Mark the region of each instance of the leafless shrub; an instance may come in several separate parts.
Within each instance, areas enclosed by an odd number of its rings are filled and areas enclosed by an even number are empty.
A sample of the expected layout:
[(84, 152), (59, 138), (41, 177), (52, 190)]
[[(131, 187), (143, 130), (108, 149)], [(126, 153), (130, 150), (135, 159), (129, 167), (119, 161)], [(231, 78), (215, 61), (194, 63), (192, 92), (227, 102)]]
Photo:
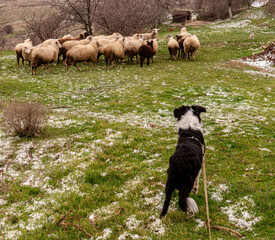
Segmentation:
[(45, 123), (49, 115), (49, 111), (47, 107), (40, 103), (29, 102), (25, 103), (14, 101), (4, 108), (2, 115), (3, 120), (1, 125), (6, 133), (11, 133), (17, 136), (22, 137), (31, 137), (38, 136), (42, 131)]
[(4, 32), (7, 34), (12, 34), (14, 31), (13, 27), (11, 26), (13, 25), (7, 24), (9, 25), (5, 25), (3, 28)]
[(61, 12), (55, 9), (51, 9), (51, 11), (38, 11), (34, 12), (34, 11), (24, 17), (24, 21), (30, 34), (33, 33), (42, 41), (52, 38), (57, 38), (61, 37), (67, 33), (70, 26), (70, 25), (64, 18), (64, 14)]
[(0, 21), (0, 50), (4, 49), (4, 48), (6, 44), (5, 34), (4, 27), (5, 23), (1, 23)]
[(166, 16), (166, 12), (168, 8), (168, 4), (167, 1), (159, 0), (153, 0), (149, 1), (145, 0), (119, 0), (121, 1), (113, 0), (101, 0), (101, 4), (99, 5), (96, 17), (96, 25), (98, 29), (104, 30), (105, 33), (110, 34), (114, 32), (118, 32), (124, 35), (129, 35), (138, 32), (146, 27), (154, 27), (162, 22), (162, 21)]

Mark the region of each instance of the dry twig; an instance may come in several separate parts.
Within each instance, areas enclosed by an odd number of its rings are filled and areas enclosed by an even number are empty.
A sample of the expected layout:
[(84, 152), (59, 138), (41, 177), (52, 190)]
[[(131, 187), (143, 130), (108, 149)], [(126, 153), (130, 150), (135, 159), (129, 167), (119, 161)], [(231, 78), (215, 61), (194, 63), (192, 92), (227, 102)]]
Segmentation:
[(229, 231), (235, 234), (239, 237), (242, 237), (242, 235), (238, 232), (232, 229), (226, 227), (216, 226), (218, 225), (214, 225), (210, 227), (212, 228), (219, 229), (227, 231)]

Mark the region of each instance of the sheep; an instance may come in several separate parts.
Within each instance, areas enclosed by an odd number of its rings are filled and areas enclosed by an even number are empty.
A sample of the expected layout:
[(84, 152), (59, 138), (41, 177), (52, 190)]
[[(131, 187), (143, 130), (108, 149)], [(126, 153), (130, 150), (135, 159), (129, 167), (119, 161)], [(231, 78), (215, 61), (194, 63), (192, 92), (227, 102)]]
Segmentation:
[[(184, 59), (185, 55), (184, 52), (184, 48), (183, 44), (185, 40), (187, 37), (191, 37), (193, 35), (189, 34), (191, 33), (185, 32), (180, 33), (182, 34), (176, 35), (178, 43), (179, 43), (179, 52), (178, 57), (183, 57)], [(186, 31), (186, 28), (185, 29)]]
[(28, 38), (28, 39), (25, 40), (24, 43), (20, 43), (16, 45), (15, 49), (17, 60), (18, 68), (19, 66), (20, 57), (22, 60), (22, 65), (24, 68), (24, 59), (22, 55), (22, 51), (24, 48), (25, 47), (30, 47), (34, 46), (32, 44), (32, 40)]
[(90, 43), (93, 39), (93, 37), (91, 36), (89, 36), (84, 39), (78, 41), (74, 40), (69, 40), (62, 43), (62, 49), (63, 59), (63, 63), (66, 63), (64, 62), (66, 58), (66, 52), (71, 48), (77, 45), (85, 45)]
[(99, 60), (100, 56), (104, 54), (104, 49), (107, 45), (112, 44), (118, 40), (119, 39), (124, 37), (121, 35), (116, 35), (118, 36), (114, 39), (106, 39), (104, 38), (97, 40), (100, 46), (99, 45), (98, 54), (97, 61), (99, 64)]
[(138, 62), (138, 57), (137, 57), (139, 49), (143, 44), (144, 43), (142, 39), (136, 40), (132, 37), (125, 37), (124, 54), (129, 57), (132, 63), (133, 63), (133, 58), (135, 55)]
[(183, 44), (184, 46), (184, 51), (186, 59), (187, 61), (189, 53), (191, 54), (191, 60), (194, 61), (195, 57), (196, 50), (197, 51), (200, 47), (200, 43), (197, 36), (195, 35), (192, 36), (187, 38), (186, 38)]
[(108, 40), (114, 39), (119, 36), (123, 36), (119, 33), (114, 33), (112, 35), (108, 35), (107, 36), (105, 35), (101, 35), (95, 36), (93, 37), (95, 40), (106, 39), (110, 39)]
[(50, 64), (49, 72), (50, 70), (51, 72), (51, 63), (57, 60), (59, 50), (62, 46), (57, 39), (55, 42), (49, 45), (42, 45), (33, 49), (31, 55), (32, 74), (32, 76), (34, 72), (36, 76), (37, 74), (37, 67), (38, 67), (43, 64)]
[(157, 54), (158, 52), (158, 39), (152, 39), (153, 45), (152, 44), (153, 48), (153, 54), (151, 58), (152, 63), (153, 61), (153, 56)]
[(168, 41), (168, 43), (167, 45), (171, 58), (173, 58), (175, 61), (176, 59), (177, 52), (179, 48), (179, 43), (173, 38), (175, 37), (170, 37)]
[(106, 68), (109, 69), (112, 62), (117, 60), (120, 59), (122, 63), (122, 61), (124, 57), (124, 43), (125, 39), (124, 37), (117, 40), (117, 41), (104, 47), (103, 51), (104, 57), (105, 55)]
[(140, 36), (141, 36), (143, 40), (156, 39), (154, 38), (158, 39), (158, 30), (160, 30), (156, 28), (152, 30), (152, 33), (148, 33), (140, 34)]
[(88, 70), (88, 65), (90, 60), (91, 61), (94, 68), (94, 63), (96, 62), (98, 54), (98, 49), (99, 45), (98, 41), (93, 41), (89, 44), (85, 45), (77, 45), (68, 50), (66, 54), (67, 60), (67, 72), (68, 72), (71, 65), (73, 65), (80, 71), (79, 67), (76, 65), (78, 62), (82, 62), (84, 61), (86, 65), (86, 69)]
[(150, 60), (153, 56), (153, 40), (147, 40), (147, 44), (146, 45), (142, 45), (139, 50), (140, 60), (140, 65), (142, 68), (143, 64), (143, 60), (144, 61), (146, 57), (147, 59), (147, 67), (149, 64)]

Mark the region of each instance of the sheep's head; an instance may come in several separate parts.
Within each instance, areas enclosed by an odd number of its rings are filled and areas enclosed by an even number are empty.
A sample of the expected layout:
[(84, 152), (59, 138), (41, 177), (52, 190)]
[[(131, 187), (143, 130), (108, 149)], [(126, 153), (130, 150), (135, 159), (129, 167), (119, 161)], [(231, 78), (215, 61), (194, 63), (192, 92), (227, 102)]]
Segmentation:
[(187, 28), (185, 27), (184, 26), (181, 30), (181, 32), (187, 32)]
[(92, 39), (92, 36), (87, 36), (86, 39), (90, 41), (92, 41), (93, 37)]
[(182, 35), (176, 35), (177, 39), (178, 40), (182, 39)]
[(32, 40), (28, 38), (29, 39), (27, 39), (23, 42), (28, 43), (32, 43)]
[(62, 46), (58, 40), (56, 40), (55, 43), (56, 47), (57, 45), (60, 50), (62, 48)]
[(149, 47), (150, 45), (153, 49), (153, 42), (155, 41), (151, 40), (147, 40), (146, 42)]
[(158, 32), (158, 30), (161, 30), (156, 28), (155, 29), (154, 28), (152, 32), (155, 34), (159, 33)]
[(26, 54), (29, 54), (31, 52), (31, 48), (25, 46), (23, 50)]

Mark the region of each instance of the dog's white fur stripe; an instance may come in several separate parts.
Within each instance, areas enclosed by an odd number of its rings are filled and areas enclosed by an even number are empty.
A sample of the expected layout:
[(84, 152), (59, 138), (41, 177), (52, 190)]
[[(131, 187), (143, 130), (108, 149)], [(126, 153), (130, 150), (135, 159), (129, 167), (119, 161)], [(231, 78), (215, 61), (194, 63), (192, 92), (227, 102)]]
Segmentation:
[(198, 206), (197, 205), (194, 199), (193, 198), (189, 198), (189, 196), (186, 200), (187, 204), (187, 211), (193, 213), (195, 213), (199, 212)]
[(201, 131), (202, 133), (202, 125), (199, 120), (198, 117), (193, 114), (193, 110), (191, 109), (189, 109), (185, 114), (181, 116), (181, 118), (178, 122), (178, 128), (181, 129), (185, 130), (191, 128), (192, 130)]

